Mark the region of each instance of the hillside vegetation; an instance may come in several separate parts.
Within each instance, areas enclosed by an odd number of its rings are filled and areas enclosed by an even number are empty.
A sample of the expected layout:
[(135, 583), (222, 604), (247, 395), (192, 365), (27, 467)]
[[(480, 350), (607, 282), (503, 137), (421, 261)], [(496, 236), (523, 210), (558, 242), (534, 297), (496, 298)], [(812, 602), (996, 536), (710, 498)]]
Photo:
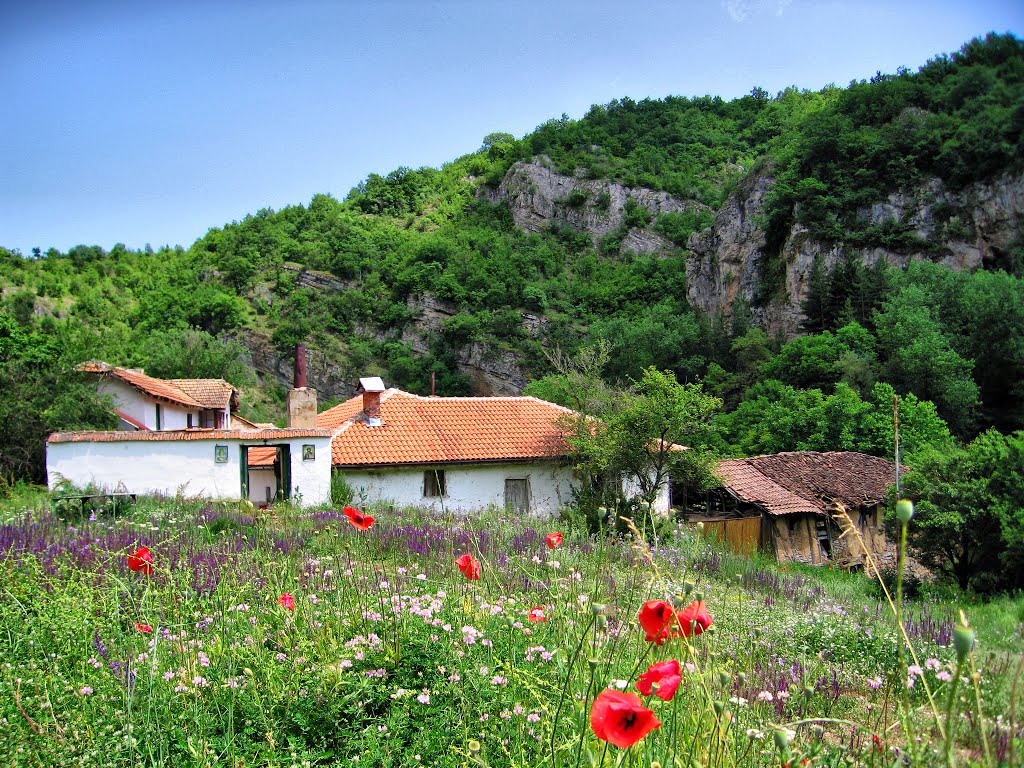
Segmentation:
[[(860, 257), (867, 248), (942, 254), (942, 240), (925, 243), (900, 222), (872, 223), (861, 211), (892, 192), (936, 178), (953, 190), (1024, 170), (1024, 48), (1014, 36), (988, 35), (919, 68), (813, 92), (791, 88), (773, 96), (757, 88), (741, 99), (675, 97), (595, 106), (581, 119), (553, 119), (521, 139), (499, 132), (486, 137), (480, 149), (439, 168), (399, 168), (386, 175), (372, 174), (343, 200), (316, 194), (308, 204), (260, 212), (210, 231), (188, 248), (137, 251), (86, 246), (26, 255), (0, 250), (0, 427), (14, 445), (0, 447), (0, 472), (40, 480), (43, 436), (51, 430), (103, 424), (102, 411), (77, 384), (71, 370), (81, 359), (100, 358), (162, 376), (223, 376), (244, 388), (245, 414), (262, 419), (282, 417), (280, 381), (246, 364), (256, 346), (285, 355), (300, 341), (326, 359), (331, 382), (380, 373), (389, 385), (429, 393), (433, 373), (438, 394), (480, 393), (466, 369), (469, 357), (508, 354), (528, 381), (552, 374), (550, 354), (605, 341), (612, 351), (603, 377), (624, 387), (650, 365), (696, 382), (725, 401), (717, 450), (737, 454), (804, 448), (891, 452), (891, 395), (904, 395), (910, 452), (972, 438), (990, 426), (1006, 432), (1024, 427), (1024, 237), (999, 250), (986, 271), (953, 272), (926, 259), (900, 269)], [(751, 325), (751, 307), (740, 302), (720, 314), (695, 311), (687, 297), (687, 245), (747, 178), (770, 175), (759, 301), (770, 302), (783, 264), (780, 239), (796, 223), (821, 240), (843, 245), (846, 259), (816, 266), (804, 305), (804, 336), (786, 342)], [(630, 199), (619, 228), (599, 240), (558, 222), (532, 233), (515, 226), (508, 205), (487, 199), (515, 164), (537, 158), (566, 174), (666, 192), (687, 204), (684, 211), (654, 215)], [(668, 250), (641, 254), (622, 246), (624, 236), (633, 227), (654, 231), (672, 245)], [(972, 226), (966, 212), (939, 210), (945, 232), (966, 236)], [(600, 210), (608, 201), (573, 193), (561, 204)], [(425, 297), (448, 310), (432, 326), (422, 320)], [(321, 395), (336, 400), (352, 390), (324, 385)]]

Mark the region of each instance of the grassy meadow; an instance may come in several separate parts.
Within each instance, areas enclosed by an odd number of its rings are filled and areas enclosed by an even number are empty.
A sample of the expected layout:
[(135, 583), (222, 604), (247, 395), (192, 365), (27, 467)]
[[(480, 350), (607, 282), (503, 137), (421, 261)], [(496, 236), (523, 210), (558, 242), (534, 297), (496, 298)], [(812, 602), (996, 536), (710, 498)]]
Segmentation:
[[(339, 509), (276, 508), (273, 513), (183, 499), (143, 500), (132, 510), (55, 516), (45, 494), (20, 493), (0, 504), (0, 740), (3, 765), (20, 766), (663, 766), (1020, 765), (1024, 757), (1021, 657), (1024, 598), (982, 601), (928, 587), (901, 607), (902, 654), (894, 614), (878, 585), (861, 575), (736, 557), (720, 550), (694, 529), (667, 529), (656, 536), (590, 536), (564, 520), (518, 519), (498, 510), (469, 518), (383, 508), (363, 509), (375, 522), (362, 531)], [(711, 626), (669, 621), (660, 637), (640, 624), (645, 610), (681, 610), (703, 598)], [(962, 609), (972, 628), (957, 628)]]

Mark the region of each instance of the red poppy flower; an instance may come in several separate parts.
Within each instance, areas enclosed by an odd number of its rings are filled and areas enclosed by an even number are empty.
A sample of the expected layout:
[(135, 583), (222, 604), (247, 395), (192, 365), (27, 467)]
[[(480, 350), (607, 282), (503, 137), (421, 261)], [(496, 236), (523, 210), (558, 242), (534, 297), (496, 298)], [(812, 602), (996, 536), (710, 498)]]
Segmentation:
[(549, 549), (554, 549), (562, 544), (563, 540), (563, 535), (559, 532), (552, 532), (546, 535), (546, 544)]
[[(654, 694), (665, 701), (671, 701), (681, 682), (681, 669), (680, 664), (676, 659), (652, 664), (645, 673), (640, 676), (635, 686), (644, 696), (650, 696), (653, 690)], [(658, 685), (655, 690), (654, 685)]]
[(129, 569), (134, 572), (141, 572), (150, 576), (153, 572), (153, 557), (147, 547), (140, 547), (132, 554), (128, 555), (127, 562)]
[(150, 625), (139, 623), (135, 623), (135, 627), (139, 632), (144, 633), (152, 633), (152, 628)]
[(289, 593), (284, 593), (278, 598), (277, 602), (281, 605), (286, 609), (290, 611), (295, 611), (295, 604), (293, 596)]
[(708, 628), (714, 622), (708, 612), (705, 603), (702, 599), (701, 601), (695, 601), (678, 613), (678, 619), (682, 629), (683, 635), (687, 637), (700, 634)]
[(547, 616), (545, 615), (543, 607), (538, 606), (531, 609), (528, 614), (528, 620), (531, 622), (547, 622), (548, 620)]
[(638, 614), (639, 621), (646, 634), (646, 642), (653, 642), (660, 646), (666, 639), (679, 636), (679, 620), (675, 610), (670, 604), (662, 600), (652, 600), (646, 602)]
[(365, 531), (373, 525), (375, 518), (371, 516), (365, 515), (355, 508), (349, 507), (344, 507), (343, 512), (347, 517), (350, 523), (359, 530)]
[(479, 580), (480, 574), (480, 564), (472, 555), (467, 553), (460, 556), (455, 562), (460, 571), (464, 574), (467, 580)]
[(645, 708), (636, 694), (607, 689), (597, 696), (592, 707), (590, 717), (592, 729), (598, 738), (621, 748), (628, 748), (661, 725), (652, 710)]

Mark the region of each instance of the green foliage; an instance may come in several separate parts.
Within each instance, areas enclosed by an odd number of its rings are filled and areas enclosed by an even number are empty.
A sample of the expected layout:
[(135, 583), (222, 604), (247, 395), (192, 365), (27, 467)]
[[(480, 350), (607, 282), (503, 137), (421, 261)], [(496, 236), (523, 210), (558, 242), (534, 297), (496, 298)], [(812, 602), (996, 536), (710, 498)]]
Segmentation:
[(0, 443), (0, 476), (10, 476), (42, 484), (45, 479), (45, 448), (47, 436), (52, 432), (112, 428), (117, 424), (108, 400), (98, 396), (93, 386), (74, 370), (82, 350), (77, 346), (80, 342), (69, 328), (64, 327), (58, 337), (26, 330), (5, 312), (0, 311), (0, 405), (0, 431), (5, 437)]
[(213, 337), (207, 332), (193, 328), (171, 328), (164, 330), (155, 330), (146, 336), (140, 346), (132, 351), (125, 364), (129, 366), (143, 367), (148, 374), (160, 378), (221, 378), (238, 387), (254, 384), (252, 369), (245, 362), (247, 351), (241, 343), (234, 339)]
[(711, 210), (706, 208), (693, 208), (680, 212), (672, 212), (660, 213), (655, 221), (654, 230), (681, 247), (686, 248), (691, 233), (701, 231), (712, 224), (714, 216)]
[(976, 38), (951, 57), (939, 56), (913, 74), (905, 70), (854, 83), (844, 90), (833, 89), (821, 106), (798, 118), (793, 131), (783, 135), (773, 154), (777, 162), (777, 183), (771, 194), (768, 226), (770, 244), (778, 251), (782, 235), (795, 217), (819, 237), (865, 247), (880, 246), (899, 251), (928, 247), (902, 225), (890, 220), (873, 223), (861, 213), (865, 206), (881, 201), (888, 192), (918, 184), (921, 180), (937, 176), (956, 189), (1009, 169), (1020, 169), (1023, 124), (1019, 119), (1024, 69), (1020, 65), (1024, 52), (1021, 42), (1011, 35), (990, 34), (983, 40)]
[(1024, 489), (1019, 479), (1024, 475), (1024, 431), (1005, 435), (989, 429), (965, 447), (927, 454), (918, 458), (912, 472), (905, 476), (901, 489), (902, 496), (916, 501), (916, 512), (908, 530), (908, 541), (924, 562), (954, 581), (963, 589), (971, 588), (980, 591), (1020, 588), (1024, 583), (1021, 577), (1024, 560)]

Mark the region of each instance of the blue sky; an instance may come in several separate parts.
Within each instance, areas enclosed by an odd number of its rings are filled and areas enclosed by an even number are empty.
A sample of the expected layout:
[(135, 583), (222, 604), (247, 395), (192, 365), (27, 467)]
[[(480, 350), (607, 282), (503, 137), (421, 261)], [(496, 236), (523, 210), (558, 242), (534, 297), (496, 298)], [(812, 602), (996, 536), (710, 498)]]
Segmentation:
[(856, 2), (852, 0), (677, 0), (673, 2), (446, 1), (268, 2), (261, 0), (41, 1), (0, 7), (0, 93), (5, 114), (0, 124), (0, 245), (29, 254), (33, 247), (66, 249), (76, 244), (189, 245), (208, 230), (262, 209), (307, 202), (317, 192), (342, 197), (371, 172), (386, 173), (399, 166), (436, 166), (479, 148), (483, 136), (496, 130), (522, 136), (553, 116), (581, 117), (590, 105), (618, 98), (713, 95), (734, 99), (759, 86), (773, 93), (791, 85), (811, 89), (921, 65), (936, 53), (956, 51), (967, 40), (990, 31), (1023, 33), (1024, 3), (1014, 0)]

